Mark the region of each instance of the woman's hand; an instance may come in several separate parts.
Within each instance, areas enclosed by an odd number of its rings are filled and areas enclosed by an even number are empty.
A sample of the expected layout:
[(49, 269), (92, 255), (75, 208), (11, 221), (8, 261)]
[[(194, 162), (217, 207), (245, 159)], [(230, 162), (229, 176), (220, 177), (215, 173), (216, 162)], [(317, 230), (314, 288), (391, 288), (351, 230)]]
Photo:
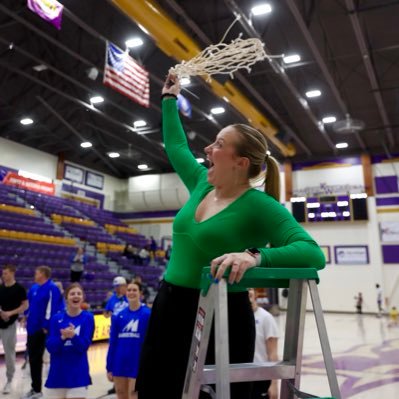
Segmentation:
[(162, 94), (170, 94), (176, 96), (180, 93), (180, 84), (178, 79), (177, 76), (169, 74), (165, 82), (164, 86), (162, 90)]
[(107, 377), (108, 381), (113, 382), (113, 374), (111, 372), (107, 372)]
[(241, 252), (239, 253), (233, 253), (225, 254), (219, 257), (212, 260), (211, 265), (211, 273), (214, 278), (220, 280), (223, 276), (227, 268), (231, 267), (231, 271), (228, 280), (229, 284), (238, 283), (242, 278), (244, 274), (248, 269), (256, 266), (256, 259), (252, 256), (246, 252)]

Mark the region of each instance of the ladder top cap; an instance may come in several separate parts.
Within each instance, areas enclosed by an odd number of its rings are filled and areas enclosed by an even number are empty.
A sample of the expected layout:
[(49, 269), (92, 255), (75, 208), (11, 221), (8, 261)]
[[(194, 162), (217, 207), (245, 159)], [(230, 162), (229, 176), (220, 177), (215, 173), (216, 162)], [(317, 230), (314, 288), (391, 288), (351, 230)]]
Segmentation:
[[(289, 287), (289, 283), (291, 279), (310, 280), (315, 280), (317, 284), (319, 281), (317, 270), (314, 268), (270, 268), (256, 267), (248, 270), (244, 275), (240, 283), (236, 283), (231, 286), (233, 291), (249, 288), (260, 288), (269, 287), (284, 288)], [(210, 277), (210, 267), (204, 267), (201, 278), (201, 289), (205, 289), (207, 291), (210, 285), (214, 281)], [(229, 270), (225, 273), (224, 277), (228, 277)]]

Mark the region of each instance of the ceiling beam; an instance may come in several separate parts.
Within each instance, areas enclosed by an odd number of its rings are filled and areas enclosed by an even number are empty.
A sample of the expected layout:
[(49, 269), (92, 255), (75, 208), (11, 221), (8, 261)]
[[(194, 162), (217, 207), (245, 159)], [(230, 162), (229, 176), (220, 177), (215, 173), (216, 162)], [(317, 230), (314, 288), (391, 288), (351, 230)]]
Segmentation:
[[(272, 118), (279, 124), (280, 128), (290, 136), (308, 156), (312, 155), (311, 151), (299, 137), (277, 113), (254, 87), (247, 78), (246, 79), (240, 71), (236, 71), (235, 76), (251, 94), (265, 109)], [(178, 14), (183, 18), (185, 22), (202, 41), (207, 45), (212, 44), (211, 40), (193, 20), (189, 16), (179, 4), (177, 4), (175, 0), (166, 0), (166, 3)]]
[[(303, 98), (294, 85), (279, 62), (272, 58), (268, 60), (276, 76), (279, 77), (291, 94), (295, 99), (302, 109), (304, 113), (320, 133), (325, 140), (332, 151), (336, 154), (336, 148), (330, 138), (326, 133), (324, 127), (320, 124), (318, 119), (312, 112), (306, 100)], [(253, 27), (249, 20), (234, 0), (224, 0), (228, 7), (236, 17), (239, 17), (239, 21), (242, 26), (250, 37), (256, 37), (261, 40), (262, 39), (258, 33)], [(266, 52), (270, 54), (270, 53), (265, 45)]]
[[(112, 0), (112, 3), (116, 6), (128, 16), (136, 23), (145, 27), (156, 42), (157, 46), (170, 57), (174, 57), (178, 61), (188, 60), (199, 54), (201, 50), (200, 46), (170, 17), (166, 13), (155, 1), (149, 0), (136, 0), (133, 2), (129, 0)], [(279, 150), (285, 156), (292, 156), (296, 153), (294, 145), (290, 143), (286, 144), (277, 137), (278, 131), (275, 125), (269, 120), (265, 116), (229, 79), (223, 85), (213, 78), (209, 84), (215, 94), (220, 98), (226, 97), (232, 106), (248, 120), (252, 126), (260, 130)]]
[[(121, 127), (126, 131), (130, 131), (136, 133), (134, 128), (112, 117), (100, 110), (91, 105), (68, 94), (42, 81), (42, 80), (32, 76), (26, 72), (19, 69), (13, 67), (2, 61), (0, 61), (0, 66), (15, 73), (25, 77), (26, 78), (33, 81), (52, 92), (53, 92), (64, 98), (69, 100), (77, 104), (111, 122)], [(165, 164), (169, 164), (164, 153), (159, 150), (158, 152), (163, 156), (159, 156), (153, 153), (151, 153), (152, 158), (164, 163)], [(154, 146), (154, 142), (143, 135), (134, 134), (133, 138), (140, 139), (149, 142)]]
[(389, 142), (390, 147), (394, 147), (395, 143), (392, 129), (390, 128), (391, 124), (384, 104), (376, 74), (371, 58), (367, 43), (362, 30), (356, 8), (353, 0), (345, 0), (346, 5), (349, 15), (350, 20), (352, 25), (359, 48), (371, 87), (374, 98), (376, 102), (379, 113), (384, 126), (386, 126), (384, 130)]
[[(42, 97), (38, 96), (36, 97), (43, 106), (66, 127), (69, 131), (79, 138), (82, 142), (85, 141), (85, 138), (68, 122), (48, 103), (42, 98)], [(102, 154), (94, 147), (92, 147), (92, 151), (107, 165), (110, 170), (114, 172), (117, 176), (121, 176), (121, 172)]]
[[(344, 116), (348, 114), (348, 109), (339, 92), (324, 60), (320, 53), (318, 48), (297, 6), (294, 0), (285, 0), (287, 5), (291, 12), (314, 57), (323, 75), (329, 86), (335, 100)], [(356, 139), (360, 146), (363, 151), (367, 150), (364, 142), (360, 136), (359, 133), (355, 132)]]

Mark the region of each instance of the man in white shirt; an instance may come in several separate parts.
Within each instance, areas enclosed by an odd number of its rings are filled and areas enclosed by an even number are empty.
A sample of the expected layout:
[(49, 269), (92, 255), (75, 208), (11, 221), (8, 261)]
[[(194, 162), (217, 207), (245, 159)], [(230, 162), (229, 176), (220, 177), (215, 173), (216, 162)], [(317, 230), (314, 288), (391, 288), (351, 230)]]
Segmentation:
[[(254, 313), (256, 328), (256, 336), (254, 362), (257, 363), (271, 361), (278, 361), (277, 348), (279, 333), (278, 328), (273, 316), (264, 309), (258, 306), (256, 299), (256, 292), (252, 287), (249, 291), (249, 297)], [(272, 381), (264, 381), (254, 382), (252, 388), (251, 399), (278, 399), (278, 391), (277, 380)]]

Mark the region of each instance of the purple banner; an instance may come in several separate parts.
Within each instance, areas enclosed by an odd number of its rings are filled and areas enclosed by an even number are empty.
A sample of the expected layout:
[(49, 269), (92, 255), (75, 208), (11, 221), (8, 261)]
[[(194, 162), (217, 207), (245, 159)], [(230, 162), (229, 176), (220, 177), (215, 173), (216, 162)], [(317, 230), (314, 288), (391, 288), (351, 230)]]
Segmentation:
[(376, 199), (376, 203), (377, 207), (386, 206), (398, 206), (399, 204), (399, 196), (394, 196), (396, 197), (388, 197), (378, 198)]
[(399, 245), (383, 245), (382, 248), (383, 259), (383, 263), (387, 264), (392, 263), (399, 263)]
[(340, 167), (348, 167), (356, 165), (361, 165), (361, 161), (360, 157), (347, 157), (345, 158), (333, 158), (327, 159), (323, 161), (315, 161), (297, 162), (293, 163), (292, 168), (293, 171), (306, 170), (322, 169)]
[(376, 192), (377, 194), (381, 194), (398, 193), (399, 191), (399, 180), (398, 176), (392, 175), (390, 176), (385, 176), (375, 177), (375, 182)]
[(395, 162), (399, 162), (399, 154), (391, 154), (393, 155), (389, 158), (385, 155), (375, 155), (371, 157), (371, 161), (373, 164), (380, 163)]
[(53, 0), (27, 0), (27, 5), (30, 10), (38, 15), (43, 19), (53, 25), (60, 31), (61, 28), (63, 5), (58, 2), (59, 1)]

